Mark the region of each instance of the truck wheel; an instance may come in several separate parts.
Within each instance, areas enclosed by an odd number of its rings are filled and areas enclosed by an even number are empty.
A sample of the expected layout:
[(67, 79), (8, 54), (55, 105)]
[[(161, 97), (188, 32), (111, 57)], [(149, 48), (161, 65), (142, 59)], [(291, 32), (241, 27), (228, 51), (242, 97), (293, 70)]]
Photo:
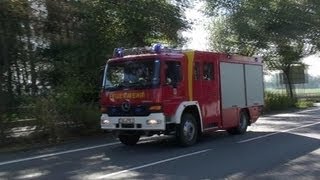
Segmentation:
[(234, 128), (228, 129), (227, 132), (234, 135), (239, 134), (244, 134), (246, 132), (248, 125), (249, 119), (247, 113), (243, 111), (240, 112), (240, 117), (238, 126)]
[(133, 135), (121, 134), (123, 135), (119, 135), (118, 137), (121, 142), (122, 143), (126, 145), (132, 146), (136, 144), (139, 140), (140, 139), (140, 135), (131, 134)]
[(190, 146), (194, 144), (197, 140), (199, 132), (198, 131), (198, 125), (193, 115), (189, 114), (183, 114), (181, 121), (181, 124), (176, 128), (178, 128), (176, 132), (177, 132), (176, 136), (178, 141), (179, 141), (180, 145), (185, 146)]

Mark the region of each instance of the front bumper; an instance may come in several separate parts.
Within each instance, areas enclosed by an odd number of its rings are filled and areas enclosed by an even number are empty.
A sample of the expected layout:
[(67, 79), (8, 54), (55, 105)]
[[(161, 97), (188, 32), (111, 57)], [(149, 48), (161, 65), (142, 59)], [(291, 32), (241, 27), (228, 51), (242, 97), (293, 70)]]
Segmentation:
[[(106, 114), (102, 114), (101, 119), (101, 128), (105, 130), (165, 130), (166, 124), (165, 117), (163, 113), (153, 113), (148, 116), (143, 116), (123, 117), (111, 117)], [(134, 118), (134, 123), (130, 124), (123, 124), (119, 122), (121, 118)], [(159, 123), (155, 124), (148, 124), (147, 121), (149, 120), (155, 120)], [(104, 123), (106, 122), (106, 119), (108, 123)]]

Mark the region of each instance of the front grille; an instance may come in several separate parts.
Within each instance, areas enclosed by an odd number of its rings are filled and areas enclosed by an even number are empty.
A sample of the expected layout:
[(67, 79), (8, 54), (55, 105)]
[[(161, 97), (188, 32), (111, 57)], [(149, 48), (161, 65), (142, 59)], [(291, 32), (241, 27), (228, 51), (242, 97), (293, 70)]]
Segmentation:
[(134, 124), (122, 124), (121, 127), (124, 128), (134, 128)]
[(143, 106), (139, 105), (141, 106), (131, 106), (130, 110), (128, 111), (123, 111), (121, 107), (122, 106), (115, 106), (107, 107), (107, 113), (110, 117), (115, 116), (146, 116), (150, 115), (150, 111), (149, 111), (147, 106)]

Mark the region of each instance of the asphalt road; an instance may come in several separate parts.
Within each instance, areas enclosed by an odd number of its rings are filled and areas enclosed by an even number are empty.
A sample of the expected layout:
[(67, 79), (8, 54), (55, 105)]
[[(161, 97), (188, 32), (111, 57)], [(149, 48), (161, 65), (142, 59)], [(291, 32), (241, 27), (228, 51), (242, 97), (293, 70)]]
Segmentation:
[(177, 145), (173, 138), (161, 137), (144, 138), (139, 144), (133, 147), (124, 146), (112, 138), (98, 139), (85, 139), (81, 141), (49, 148), (11, 154), (0, 154), (0, 179), (258, 179), (320, 179), (320, 107), (313, 109), (291, 113), (270, 115), (261, 117), (256, 124), (252, 125), (244, 135), (232, 136), (222, 131), (204, 136), (196, 145), (186, 148), (182, 148)]

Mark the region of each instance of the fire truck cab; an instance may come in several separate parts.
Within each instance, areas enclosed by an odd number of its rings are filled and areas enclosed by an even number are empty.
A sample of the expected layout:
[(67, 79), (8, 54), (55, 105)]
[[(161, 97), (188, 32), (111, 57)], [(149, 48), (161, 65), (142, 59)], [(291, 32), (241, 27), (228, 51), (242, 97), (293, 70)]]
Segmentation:
[(133, 145), (137, 143), (142, 135), (151, 135), (158, 134), (175, 135), (179, 143), (184, 146), (188, 146), (194, 144), (202, 133), (218, 130), (225, 130), (232, 134), (242, 134), (246, 132), (247, 127), (256, 121), (261, 113), (264, 104), (263, 75), (262, 62), (260, 58), (248, 57), (223, 53), (196, 51), (180, 51), (165, 49), (158, 45), (154, 49), (144, 50), (138, 48), (132, 49), (128, 56), (125, 49), (119, 48), (115, 50), (115, 57), (108, 60), (106, 64), (100, 97), (101, 115), (101, 129), (114, 131), (122, 143), (128, 145)]

